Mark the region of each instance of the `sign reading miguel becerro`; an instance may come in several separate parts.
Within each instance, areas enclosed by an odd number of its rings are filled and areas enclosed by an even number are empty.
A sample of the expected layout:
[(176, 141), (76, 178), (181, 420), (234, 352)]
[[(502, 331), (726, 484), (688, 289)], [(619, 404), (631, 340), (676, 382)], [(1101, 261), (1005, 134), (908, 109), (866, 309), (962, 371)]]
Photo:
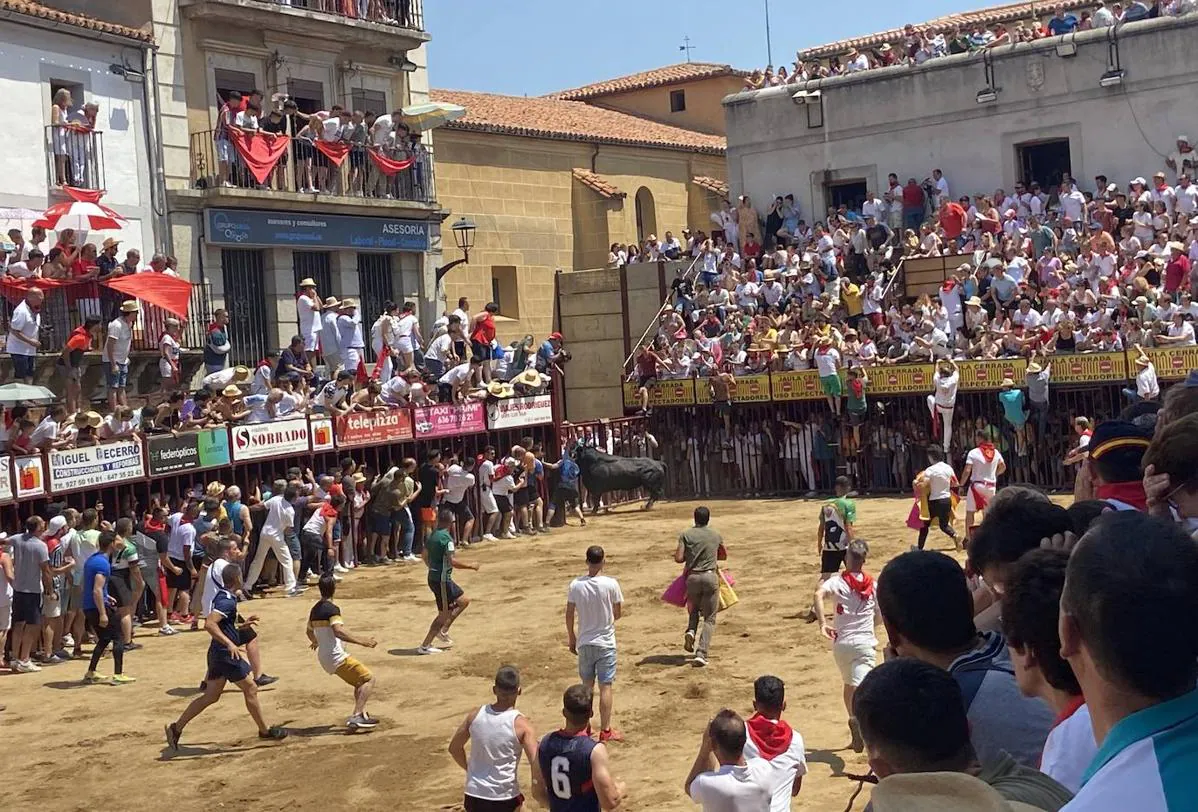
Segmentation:
[(237, 246), (284, 246), (391, 251), (427, 251), (430, 243), (430, 224), (425, 221), (334, 215), (225, 209), (207, 209), (206, 214), (206, 237), (210, 244)]
[(306, 454), (310, 453), (309, 436), (310, 429), (307, 418), (237, 426), (231, 429), (231, 442), (234, 461), (243, 461), (270, 457)]
[(124, 440), (94, 446), (65, 450), (53, 450), (47, 455), (50, 491), (55, 493), (111, 484), (125, 480), (143, 478), (145, 474), (141, 445), (138, 440)]

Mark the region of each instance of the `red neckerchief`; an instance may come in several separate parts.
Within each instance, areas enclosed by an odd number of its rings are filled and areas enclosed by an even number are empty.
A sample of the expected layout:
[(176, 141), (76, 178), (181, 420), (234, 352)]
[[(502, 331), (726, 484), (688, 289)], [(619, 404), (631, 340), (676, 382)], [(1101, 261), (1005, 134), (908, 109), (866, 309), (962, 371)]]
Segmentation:
[(273, 366), (269, 360), (264, 358), (257, 363), (256, 368), (269, 367)]
[(1076, 713), (1085, 702), (1084, 696), (1078, 695), (1072, 699), (1062, 710), (1058, 715), (1052, 724), (1052, 728), (1057, 727)]
[(759, 713), (754, 713), (746, 722), (747, 734), (753, 741), (762, 757), (768, 761), (784, 753), (788, 750), (793, 739), (793, 731), (787, 722), (780, 719), (775, 721), (767, 718)]
[(1114, 499), (1133, 506), (1140, 512), (1147, 512), (1146, 495), (1141, 481), (1136, 481), (1106, 484), (1098, 486), (1096, 496), (1101, 500)]
[(942, 291), (946, 293), (950, 293), (956, 285), (956, 281), (949, 279), (944, 282), (941, 288)]
[(854, 397), (859, 399), (863, 397), (863, 380), (854, 378), (849, 380), (849, 387)]
[(855, 572), (846, 570), (841, 573), (842, 578), (852, 591), (863, 599), (868, 599), (873, 596), (874, 583), (872, 577), (864, 572)]
[(166, 524), (161, 522), (156, 522), (152, 519), (146, 519), (143, 523), (143, 527), (147, 530), (153, 532), (162, 532), (166, 530)]
[(995, 445), (991, 442), (980, 442), (977, 449), (980, 450), (984, 459), (988, 463), (992, 462), (995, 452)]

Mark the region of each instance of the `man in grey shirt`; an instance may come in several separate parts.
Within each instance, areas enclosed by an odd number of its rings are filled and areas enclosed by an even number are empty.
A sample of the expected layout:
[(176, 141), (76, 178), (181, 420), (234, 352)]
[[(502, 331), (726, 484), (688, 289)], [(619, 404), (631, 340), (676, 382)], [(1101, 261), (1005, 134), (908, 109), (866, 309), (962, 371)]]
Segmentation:
[[(710, 511), (705, 505), (694, 510), (694, 526), (680, 534), (674, 557), (676, 562), (685, 564), (687, 595), (689, 607), (688, 625), (684, 640), (684, 647), (687, 652), (694, 651), (693, 666), (706, 667), (710, 641), (714, 630), (719, 604), (719, 579), (716, 560), (723, 558), (724, 551), (720, 533), (709, 527)], [(698, 628), (702, 616), (702, 630)], [(694, 643), (698, 633), (698, 646)]]
[(43, 596), (55, 598), (48, 548), (41, 538), (46, 523), (36, 515), (28, 518), (25, 523), (25, 532), (11, 539), (14, 570), (12, 614), (12, 644), (13, 670), (19, 673), (29, 673), (42, 670), (31, 659), (33, 649), (41, 633)]
[(1049, 410), (1049, 383), (1051, 368), (1051, 364), (1046, 357), (1042, 358), (1045, 364), (1041, 367), (1034, 355), (1029, 360), (1025, 374), (1030, 414), (1036, 420), (1037, 430), (1036, 441), (1043, 441)]

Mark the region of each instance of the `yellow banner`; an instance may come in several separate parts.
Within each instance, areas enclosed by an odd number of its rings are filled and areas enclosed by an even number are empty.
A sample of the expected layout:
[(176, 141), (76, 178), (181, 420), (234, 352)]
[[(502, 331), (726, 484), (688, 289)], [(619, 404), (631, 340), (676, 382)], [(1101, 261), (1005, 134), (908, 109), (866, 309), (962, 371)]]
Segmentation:
[(1099, 353), (1049, 356), (1052, 363), (1051, 377), (1052, 383), (1075, 383), (1123, 381), (1127, 379), (1127, 363), (1125, 355), (1121, 352)]
[(867, 390), (870, 395), (889, 394), (906, 394), (931, 393), (933, 389), (934, 366), (928, 364), (875, 367), (868, 371), (869, 379)]
[[(693, 379), (655, 381), (649, 385), (649, 405), (654, 407), (661, 406), (668, 406), (693, 405), (695, 401), (695, 388)], [(636, 382), (626, 381), (623, 388), (624, 396), (624, 405), (629, 408), (638, 408), (640, 404), (637, 393), (638, 389)]]
[[(735, 390), (732, 394), (733, 402), (767, 402), (771, 399), (770, 394), (770, 374), (760, 374), (735, 378), (736, 385)], [(695, 402), (699, 404), (708, 404), (712, 402), (710, 387), (707, 379), (701, 378), (695, 382)]]
[(803, 370), (777, 373), (771, 373), (772, 382), (771, 391), (773, 401), (787, 401), (821, 399), (824, 395), (820, 386), (817, 370)]
[[(1185, 378), (1191, 370), (1198, 369), (1198, 347), (1191, 347), (1161, 348), (1146, 349), (1147, 354), (1155, 367), (1158, 379), (1165, 380), (1176, 380)], [(1136, 356), (1134, 350), (1129, 350), (1128, 354), (1133, 360)], [(1138, 369), (1133, 367), (1132, 374)]]
[(1025, 358), (957, 362), (960, 372), (959, 387), (962, 391), (971, 390), (998, 390), (1004, 378), (1011, 378), (1017, 386), (1021, 386), (1025, 378), (1027, 362)]

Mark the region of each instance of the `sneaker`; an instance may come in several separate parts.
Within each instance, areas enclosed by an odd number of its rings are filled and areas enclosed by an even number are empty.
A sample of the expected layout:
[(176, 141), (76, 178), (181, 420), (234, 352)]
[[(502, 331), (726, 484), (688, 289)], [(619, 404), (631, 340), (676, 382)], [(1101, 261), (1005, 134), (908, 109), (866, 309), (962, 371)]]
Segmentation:
[(143, 648), (142, 644), (134, 642), (123, 644), (123, 650), (127, 652), (139, 650)]
[(851, 736), (850, 748), (857, 753), (862, 753), (864, 750), (864, 743), (858, 722), (854, 717), (849, 717), (848, 724), (850, 730)]
[(333, 570), (336, 573), (345, 573), (350, 572), (348, 568), (339, 563), (334, 566)]
[(263, 687), (272, 684), (280, 680), (277, 676), (272, 676), (264, 673), (254, 679), (254, 683), (259, 687)]
[(45, 659), (42, 662), (47, 665), (56, 665), (64, 662), (70, 658), (61, 657), (56, 653)]
[(437, 635), (436, 639), (440, 647), (444, 649), (450, 648), (454, 645), (454, 641), (450, 638), (446, 632), (442, 631)]
[(408, 554), (403, 557), (403, 561), (410, 563), (420, 562), (421, 558), (413, 554)]
[(601, 731), (599, 735), (599, 743), (605, 743), (609, 741), (621, 742), (625, 741), (622, 732), (613, 728), (609, 728), (609, 729)]
[(699, 668), (706, 667), (708, 663), (706, 658), (701, 655), (696, 655), (692, 661), (692, 666)]
[(63, 649), (70, 649), (75, 647), (75, 643), (74, 639), (72, 635), (68, 633), (64, 635), (62, 643), (63, 645)]
[(136, 678), (125, 674), (115, 674), (111, 680), (111, 684), (116, 685), (132, 683), (136, 681)]
[(487, 533), (482, 536), (483, 540), (487, 541), (491, 541), (493, 542), (498, 540), (492, 533)]
[(83, 682), (87, 684), (95, 684), (106, 683), (110, 681), (109, 677), (97, 673), (93, 671), (88, 671), (83, 678)]
[(27, 660), (25, 661), (15, 661), (12, 670), (18, 673), (33, 673), (42, 671), (41, 667), (31, 661)]
[(303, 595), (307, 588), (308, 587), (303, 587), (299, 586), (287, 591), (285, 594), (286, 597), (298, 597)]
[(333, 576), (332, 576), (335, 582), (340, 582), (342, 579), (340, 575), (335, 572), (334, 572)]
[(364, 715), (352, 715), (346, 722), (347, 727), (354, 729), (372, 729), (378, 725), (378, 720)]
[(694, 651), (695, 637), (695, 632), (690, 630), (685, 632), (684, 639), (684, 650), (689, 653)]
[(181, 616), (175, 612), (171, 612), (168, 616), (168, 621), (171, 623), (176, 623), (181, 622)]
[(157, 634), (164, 636), (169, 636), (178, 634), (178, 630), (168, 624), (167, 625), (160, 627)]
[(72, 659), (72, 654), (65, 649), (61, 649), (55, 652), (54, 651), (54, 656), (58, 657), (60, 661), (64, 661)]
[(443, 653), (443, 649), (431, 646), (427, 646), (421, 645), (417, 650), (417, 654), (422, 655), (430, 655)]
[(264, 733), (259, 733), (258, 738), (265, 740), (271, 740), (280, 741), (286, 738), (288, 734), (287, 734), (286, 730), (280, 727), (271, 727)]
[(175, 723), (171, 723), (165, 726), (165, 735), (168, 748), (173, 751), (177, 751), (181, 733), (176, 727)]

